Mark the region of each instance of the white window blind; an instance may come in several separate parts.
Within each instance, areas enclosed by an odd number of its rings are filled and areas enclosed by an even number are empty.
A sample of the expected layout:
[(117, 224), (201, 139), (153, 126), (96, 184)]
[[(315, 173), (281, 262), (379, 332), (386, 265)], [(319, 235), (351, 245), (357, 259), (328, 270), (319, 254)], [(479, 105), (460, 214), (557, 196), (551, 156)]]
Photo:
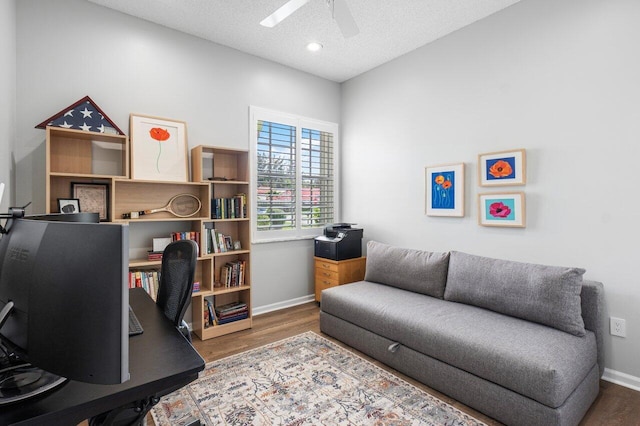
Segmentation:
[(336, 221), (337, 203), (338, 198), (337, 189), (336, 158), (338, 125), (304, 118), (254, 107), (251, 107), (252, 187), (253, 230), (252, 235), (254, 242), (303, 238), (320, 234), (325, 225)]

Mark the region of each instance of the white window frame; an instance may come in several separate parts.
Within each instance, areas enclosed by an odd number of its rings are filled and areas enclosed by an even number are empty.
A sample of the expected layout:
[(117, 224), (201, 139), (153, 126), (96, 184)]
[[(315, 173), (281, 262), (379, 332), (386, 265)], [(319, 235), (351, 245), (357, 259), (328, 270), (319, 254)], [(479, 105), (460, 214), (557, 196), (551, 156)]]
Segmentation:
[[(308, 228), (302, 228), (302, 193), (301, 152), (302, 128), (327, 132), (333, 134), (333, 200), (334, 222), (339, 222), (340, 207), (339, 202), (340, 198), (339, 187), (339, 124), (309, 118), (254, 106), (250, 106), (250, 161), (251, 192), (252, 243), (263, 243), (307, 239), (323, 234), (324, 224), (318, 227)], [(258, 142), (257, 131), (257, 121), (267, 121), (296, 127), (296, 228), (289, 230), (280, 230), (258, 231), (257, 226), (258, 219), (257, 206), (257, 146)]]

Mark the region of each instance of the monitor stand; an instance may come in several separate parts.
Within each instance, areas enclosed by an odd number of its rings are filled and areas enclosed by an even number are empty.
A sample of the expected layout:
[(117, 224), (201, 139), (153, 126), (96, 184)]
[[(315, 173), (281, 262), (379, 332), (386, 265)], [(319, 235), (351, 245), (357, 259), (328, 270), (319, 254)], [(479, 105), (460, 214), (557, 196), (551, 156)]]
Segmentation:
[(12, 403), (24, 400), (36, 396), (53, 389), (64, 383), (67, 379), (50, 373), (24, 362), (18, 360), (7, 363), (6, 357), (0, 365), (3, 367), (0, 370), (0, 405)]

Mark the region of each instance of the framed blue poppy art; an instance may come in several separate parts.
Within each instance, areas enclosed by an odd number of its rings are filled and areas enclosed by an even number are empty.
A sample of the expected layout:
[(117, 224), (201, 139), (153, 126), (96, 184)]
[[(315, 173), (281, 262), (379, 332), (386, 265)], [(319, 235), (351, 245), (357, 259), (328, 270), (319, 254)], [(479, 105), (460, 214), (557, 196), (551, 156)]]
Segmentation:
[(439, 216), (460, 217), (464, 217), (464, 163), (454, 164), (426, 167), (425, 170), (425, 179), (426, 189), (425, 193), (426, 203), (426, 215), (431, 216)]

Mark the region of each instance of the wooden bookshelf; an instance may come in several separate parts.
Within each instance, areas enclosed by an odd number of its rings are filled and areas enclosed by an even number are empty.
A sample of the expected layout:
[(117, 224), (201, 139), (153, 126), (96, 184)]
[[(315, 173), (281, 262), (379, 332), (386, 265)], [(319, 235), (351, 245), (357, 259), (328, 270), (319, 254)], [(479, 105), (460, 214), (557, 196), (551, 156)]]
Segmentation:
[[(210, 206), (210, 217), (202, 222), (202, 236), (214, 229), (240, 243), (242, 249), (219, 253), (207, 253), (207, 245), (201, 240), (201, 255), (212, 260), (210, 273), (214, 284), (211, 291), (193, 295), (193, 330), (202, 340), (246, 329), (252, 327), (251, 304), (251, 289), (250, 256), (251, 252), (249, 202), (249, 151), (201, 145), (191, 149), (192, 181), (200, 183), (206, 183), (210, 188), (211, 199), (222, 198), (231, 199), (239, 194), (245, 194), (244, 214), (237, 217), (220, 219), (215, 217), (215, 208)], [(246, 303), (248, 307), (248, 318), (221, 325), (206, 326), (204, 322), (204, 312), (207, 307), (205, 298), (212, 300), (214, 307), (236, 302)], [(221, 271), (227, 262), (241, 261), (245, 263), (243, 285), (228, 287), (220, 286), (216, 287), (215, 283), (220, 283)], [(195, 313), (198, 309), (202, 314), (198, 319)]]
[[(46, 213), (58, 213), (58, 198), (72, 198), (72, 183), (100, 184), (106, 186), (108, 195), (107, 206), (109, 221), (129, 224), (131, 239), (148, 240), (149, 247), (134, 247), (130, 244), (129, 270), (152, 270), (161, 268), (161, 261), (151, 261), (144, 257), (151, 248), (151, 238), (163, 236), (156, 233), (156, 229), (166, 229), (174, 224), (182, 230), (200, 232), (200, 251), (194, 281), (200, 283), (200, 290), (192, 295), (192, 323), (195, 334), (203, 340), (251, 327), (250, 221), (249, 214), (249, 156), (247, 151), (201, 145), (192, 149), (192, 182), (171, 182), (136, 180), (130, 179), (130, 144), (126, 135), (105, 134), (51, 127), (46, 127)], [(132, 219), (124, 219), (122, 214), (165, 206), (173, 196), (184, 193), (193, 194), (203, 203), (201, 209), (194, 217), (178, 218), (168, 212), (161, 212)], [(203, 310), (206, 306), (205, 297), (212, 298), (216, 306), (234, 302), (247, 303), (249, 314), (248, 318), (222, 325), (206, 327), (203, 321)], [(232, 198), (238, 194), (245, 194), (245, 214), (240, 217), (214, 219), (210, 200), (217, 198)], [(207, 253), (203, 246), (202, 237), (213, 228), (239, 242), (242, 249), (219, 253)], [(243, 261), (245, 265), (243, 285), (226, 288), (214, 287), (220, 279), (220, 272), (226, 262)], [(219, 176), (226, 180), (210, 180)]]

